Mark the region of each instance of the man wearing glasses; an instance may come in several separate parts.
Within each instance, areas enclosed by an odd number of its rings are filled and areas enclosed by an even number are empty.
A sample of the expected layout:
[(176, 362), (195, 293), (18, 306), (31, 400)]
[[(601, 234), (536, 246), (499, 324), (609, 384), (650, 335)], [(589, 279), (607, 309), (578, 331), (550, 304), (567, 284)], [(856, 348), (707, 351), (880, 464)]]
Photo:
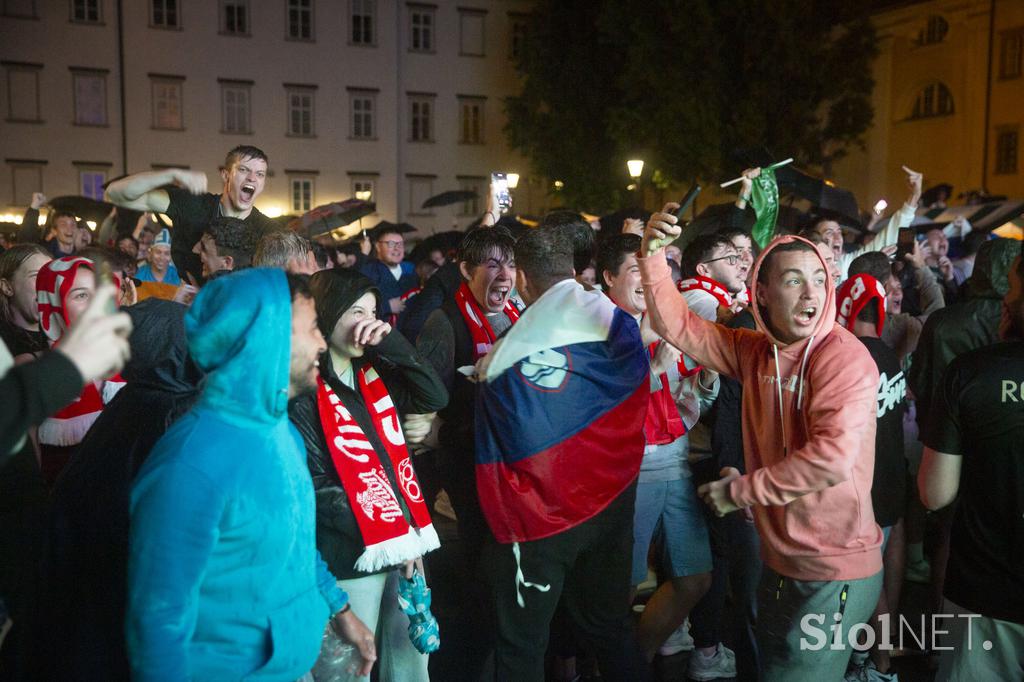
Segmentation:
[(741, 308), (735, 297), (746, 289), (745, 272), (740, 255), (730, 239), (714, 234), (697, 237), (687, 246), (682, 256), (681, 271), (683, 279), (678, 286), (690, 308), (704, 319), (724, 322)]
[(405, 303), (402, 299), (403, 294), (419, 285), (413, 264), (404, 261), (405, 248), (403, 235), (398, 232), (385, 230), (377, 234), (375, 245), (375, 257), (364, 264), (360, 271), (371, 280), (380, 292), (378, 300), (378, 317), (395, 325), (398, 316), (404, 309)]

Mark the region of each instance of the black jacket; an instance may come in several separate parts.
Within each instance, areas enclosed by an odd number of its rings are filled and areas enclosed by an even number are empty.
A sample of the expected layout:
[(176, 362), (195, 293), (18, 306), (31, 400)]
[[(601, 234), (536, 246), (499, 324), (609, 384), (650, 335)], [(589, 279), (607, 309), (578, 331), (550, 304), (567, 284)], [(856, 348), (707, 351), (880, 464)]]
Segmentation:
[[(307, 461), (314, 483), (317, 519), (316, 524), (317, 546), (332, 573), (340, 580), (365, 576), (353, 567), (365, 547), (356, 519), (333, 463), (321, 425), (315, 392), (295, 399), (289, 406), (289, 417), (302, 436), (307, 452)], [(422, 360), (408, 341), (398, 331), (391, 331), (376, 348), (368, 348), (366, 357), (353, 359), (353, 369), (355, 373), (371, 362), (382, 378), (400, 415), (437, 412), (447, 404), (448, 394), (436, 372)], [(377, 434), (370, 414), (361, 396), (336, 378), (328, 353), (321, 358), (321, 375), (349, 411), (373, 446), (394, 490), (399, 491), (398, 481), (384, 447)], [(400, 494), (398, 498), (408, 523), (412, 520)]]

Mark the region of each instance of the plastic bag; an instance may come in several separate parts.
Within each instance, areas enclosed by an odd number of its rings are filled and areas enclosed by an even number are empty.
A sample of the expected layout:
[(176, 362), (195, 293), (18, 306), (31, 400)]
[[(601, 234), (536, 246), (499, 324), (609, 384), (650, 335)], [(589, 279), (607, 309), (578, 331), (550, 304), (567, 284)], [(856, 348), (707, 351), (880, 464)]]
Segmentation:
[(328, 624), (323, 634), (320, 654), (311, 672), (314, 682), (344, 682), (358, 673), (362, 660), (355, 646), (342, 640), (335, 632), (333, 626)]

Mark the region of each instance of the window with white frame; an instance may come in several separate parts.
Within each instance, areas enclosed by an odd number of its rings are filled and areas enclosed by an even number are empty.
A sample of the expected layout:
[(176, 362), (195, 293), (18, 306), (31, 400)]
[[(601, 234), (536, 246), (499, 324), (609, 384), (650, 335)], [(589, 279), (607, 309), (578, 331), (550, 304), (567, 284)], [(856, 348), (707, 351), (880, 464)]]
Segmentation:
[(308, 41), (313, 40), (313, 0), (287, 0), (287, 20), (288, 38), (292, 40), (303, 40)]
[(460, 204), (459, 215), (464, 216), (478, 215), (482, 212), (481, 201), (489, 189), (489, 182), (488, 178), (477, 176), (457, 176), (461, 190), (474, 192), (476, 196)]
[(484, 112), (485, 98), (479, 97), (469, 97), (461, 96), (459, 100), (459, 142), (466, 144), (480, 144), (484, 142), (483, 132), (484, 128)]
[(415, 142), (433, 142), (433, 109), (436, 96), (431, 94), (410, 94), (410, 131), (409, 140)]
[(184, 129), (182, 103), (183, 77), (151, 76), (152, 102), (152, 110), (153, 114), (152, 125), (153, 129), (168, 130), (180, 130)]
[(308, 86), (293, 86), (287, 88), (287, 101), (288, 135), (302, 137), (315, 137), (314, 119), (315, 107), (315, 88)]
[(78, 23), (102, 23), (102, 14), (101, 10), (102, 6), (101, 0), (71, 0), (71, 21)]
[(103, 201), (104, 191), (103, 185), (106, 181), (106, 170), (90, 169), (81, 168), (79, 171), (79, 181), (80, 195), (99, 201)]
[(376, 101), (376, 91), (357, 89), (349, 89), (350, 107), (350, 138), (357, 140), (369, 140), (376, 139), (376, 125), (375, 121)]
[(43, 192), (43, 167), (46, 163), (42, 161), (27, 161), (9, 161), (12, 179), (12, 197), (11, 204), (22, 206), (29, 206), (34, 192)]
[(525, 48), (528, 21), (528, 17), (525, 15), (509, 13), (509, 59), (513, 60), (517, 60), (521, 58), (524, 52)]
[(918, 32), (917, 45), (927, 45), (936, 44), (942, 42), (948, 33), (949, 28), (949, 24), (942, 16), (936, 15), (928, 16), (925, 26)]
[(249, 4), (248, 0), (220, 0), (220, 32), (225, 35), (250, 36), (250, 27)]
[(376, 0), (350, 0), (350, 43), (357, 45), (364, 45), (371, 46), (376, 44)]
[(486, 10), (459, 8), (460, 45), (460, 56), (485, 56), (485, 26)]
[(375, 194), (375, 178), (371, 176), (351, 176), (351, 196), (354, 198), (372, 202), (376, 201)]
[(251, 126), (250, 101), (251, 83), (235, 81), (221, 81), (222, 115), (222, 124), (221, 131), (225, 133), (248, 134), (252, 132)]
[(409, 187), (409, 201), (408, 214), (413, 215), (433, 215), (432, 210), (428, 208), (422, 208), (423, 203), (433, 195), (433, 188), (434, 176), (426, 175), (407, 175), (407, 179)]
[(75, 125), (92, 126), (107, 126), (106, 71), (100, 70), (73, 70), (72, 74), (74, 109), (74, 121)]
[(42, 64), (35, 64), (16, 62), (0, 62), (5, 67), (7, 99), (8, 106), (7, 113), (7, 120), (13, 122), (41, 122), (40, 104), (39, 74), (42, 68)]
[(313, 206), (314, 190), (314, 178), (307, 176), (295, 176), (290, 178), (291, 199), (290, 204), (291, 211), (303, 213), (310, 210)]
[(409, 3), (409, 10), (410, 28), (409, 51), (431, 53), (435, 51), (434, 42), (434, 33), (436, 8), (432, 5), (415, 4)]
[(150, 23), (151, 27), (157, 28), (176, 29), (181, 27), (178, 3), (178, 0), (151, 0), (151, 8)]
[(910, 119), (919, 119), (954, 115), (954, 102), (950, 90), (943, 83), (932, 83), (921, 89), (915, 99)]

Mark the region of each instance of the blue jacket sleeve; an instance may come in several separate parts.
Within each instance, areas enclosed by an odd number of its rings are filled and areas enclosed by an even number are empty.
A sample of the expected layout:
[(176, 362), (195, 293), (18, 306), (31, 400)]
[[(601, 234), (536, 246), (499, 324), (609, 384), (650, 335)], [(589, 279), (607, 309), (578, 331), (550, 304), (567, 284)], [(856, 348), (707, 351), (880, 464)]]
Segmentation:
[(345, 607), (348, 602), (348, 594), (338, 586), (336, 578), (330, 571), (326, 563), (318, 550), (316, 554), (316, 571), (318, 588), (329, 608), (330, 615), (332, 616)]
[(226, 501), (225, 492), (200, 471), (187, 464), (173, 462), (145, 471), (133, 489), (128, 572), (128, 605), (126, 619), (126, 638), (133, 680), (183, 680), (189, 677), (189, 641), (196, 625), (200, 585), (219, 535), (219, 527)]

